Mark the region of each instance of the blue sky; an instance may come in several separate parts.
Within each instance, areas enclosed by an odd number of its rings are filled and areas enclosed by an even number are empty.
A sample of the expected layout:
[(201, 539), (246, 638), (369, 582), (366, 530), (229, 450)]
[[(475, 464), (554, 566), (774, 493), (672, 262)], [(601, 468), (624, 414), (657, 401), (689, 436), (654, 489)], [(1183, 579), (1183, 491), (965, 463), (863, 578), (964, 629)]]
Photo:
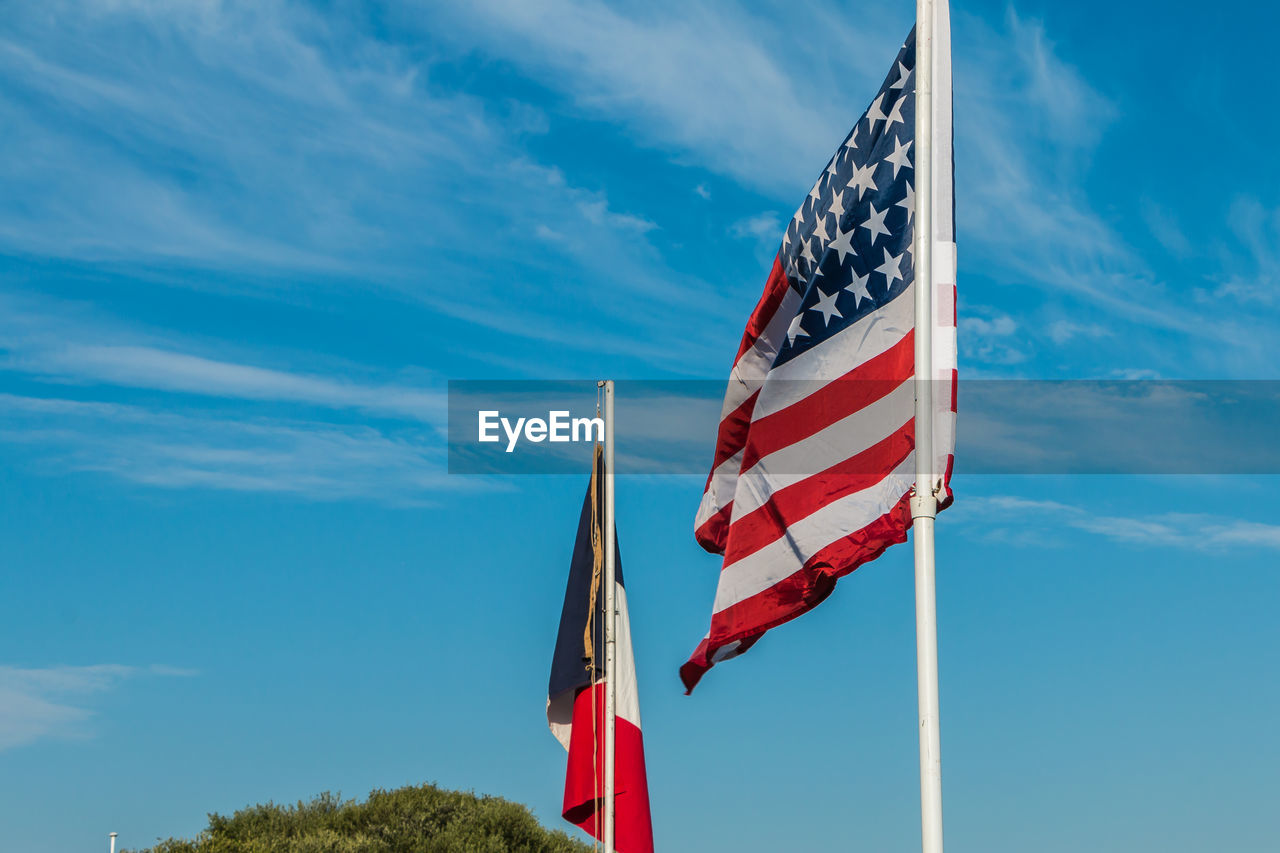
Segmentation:
[[(448, 379), (721, 379), (788, 217), (880, 82), (912, 20), (911, 4), (494, 2), (418, 4), (54, 0), (7, 9), (0, 27), (0, 681), (0, 821), (10, 847), (42, 853), (94, 849), (114, 829), (129, 848), (202, 828), (206, 811), (430, 780), (528, 802), (545, 822), (556, 825), (564, 754), (544, 728), (545, 684), (583, 481), (561, 476), (490, 479), (447, 474), (444, 433)], [(945, 805), (951, 851), (1262, 850), (1280, 739), (1268, 724), (1277, 699), (1275, 479), (1264, 477), (995, 477), (966, 473), (960, 452), (954, 506), (938, 522)], [(1280, 164), (1273, 155), (1280, 119), (1264, 102), (1277, 13), (1251, 4), (1086, 3), (962, 3), (953, 7), (961, 375), (992, 378), (1280, 378)], [(627, 477), (618, 495), (659, 849), (908, 851), (918, 846), (911, 554), (900, 547), (852, 576), (828, 602), (682, 696), (675, 671), (704, 630), (718, 565), (692, 542), (698, 477)]]

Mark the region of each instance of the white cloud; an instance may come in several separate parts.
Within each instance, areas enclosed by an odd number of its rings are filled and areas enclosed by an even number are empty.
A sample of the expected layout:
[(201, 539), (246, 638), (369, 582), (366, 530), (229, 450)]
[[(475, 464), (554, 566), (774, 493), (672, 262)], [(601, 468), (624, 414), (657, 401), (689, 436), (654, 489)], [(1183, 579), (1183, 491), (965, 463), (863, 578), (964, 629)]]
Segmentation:
[(783, 230), (782, 221), (779, 214), (770, 210), (737, 221), (730, 226), (730, 234), (735, 237), (742, 238), (750, 238), (757, 241), (777, 243), (781, 241)]
[(35, 463), (54, 472), (97, 472), (151, 487), (208, 489), (286, 494), (316, 500), (364, 499), (399, 505), (424, 503), (446, 490), (492, 487), (465, 477), (449, 477), (442, 442), (436, 432), (408, 429), (386, 431), (370, 427), (281, 418), (249, 418), (202, 411), (157, 411), (141, 406), (0, 394), (0, 442), (29, 447)]
[(1052, 137), (1068, 148), (1090, 147), (1097, 142), (1103, 130), (1116, 116), (1116, 108), (1083, 78), (1077, 69), (1057, 55), (1054, 45), (1047, 36), (1042, 22), (1023, 19), (1009, 6), (1006, 19), (1008, 39), (1018, 60), (1014, 65), (1019, 77), (1016, 88), (1019, 98), (1037, 109), (1023, 119), (1042, 124), (1041, 134)]
[[(466, 45), (478, 44), (569, 95), (584, 109), (623, 123), (644, 142), (678, 150), (680, 155), (755, 188), (787, 191), (810, 182), (866, 103), (888, 68), (897, 43), (910, 24), (883, 21), (879, 12), (861, 15), (858, 29), (828, 8), (810, 3), (791, 4), (786, 17), (804, 22), (804, 38), (777, 23), (778, 14), (764, 14), (736, 3), (657, 3), (623, 9), (593, 0), (545, 0), (538, 2), (479, 0), (462, 6), (429, 8), (441, 20), (434, 32), (451, 31)], [(844, 101), (844, 92), (860, 90), (850, 82), (863, 83), (865, 102)], [(808, 58), (797, 66), (796, 55)]]
[(194, 676), (193, 671), (160, 665), (138, 667), (113, 664), (87, 666), (59, 666), (44, 668), (23, 668), (0, 665), (0, 751), (48, 738), (88, 737), (92, 734), (93, 709), (86, 706), (94, 696), (117, 688), (126, 679), (147, 676)]
[[(329, 373), (295, 371), (191, 352), (209, 345), (119, 324), (81, 305), (42, 298), (0, 296), (0, 375), (21, 376), (30, 391), (0, 395), (0, 441), (21, 450), (22, 463), (47, 473), (94, 472), (157, 488), (195, 488), (287, 494), (315, 500), (364, 499), (393, 504), (422, 503), (440, 492), (477, 487), (471, 480), (446, 475), (445, 446), (447, 402), (437, 379), (424, 372), (393, 371), (394, 379), (414, 378), (419, 384), (388, 380), (387, 371), (304, 353), (275, 357), (329, 369)], [(71, 398), (101, 396), (104, 385), (113, 399), (140, 399), (135, 404)]]
[[(436, 51), (415, 52), (377, 37), (358, 16), (282, 2), (100, 3), (87, 10), (67, 0), (14, 10), (0, 39), (0, 71), (10, 83), (0, 103), (0, 248), (10, 252), (139, 267), (224, 268), (254, 277), (255, 286), (286, 293), (299, 286), (292, 273), (304, 273), (307, 287), (340, 287), (349, 279), (416, 300), (463, 323), (530, 339), (625, 353), (641, 346), (661, 366), (687, 365), (702, 339), (687, 335), (678, 346), (651, 345), (674, 311), (713, 313), (725, 296), (666, 263), (650, 241), (658, 223), (611, 203), (604, 190), (579, 188), (523, 150), (521, 136), (545, 130), (547, 116), (531, 105), (444, 93), (430, 82)], [(636, 327), (631, 335), (592, 336), (593, 322), (560, 310), (567, 299), (614, 312)], [(540, 293), (520, 286), (526, 277), (540, 282)], [(468, 282), (468, 299), (457, 299), (460, 281)], [(183, 284), (217, 286), (196, 275)], [(108, 40), (116, 47), (107, 54), (97, 48)]]
[[(278, 4), (99, 4), (88, 13), (80, 4), (52, 2), (36, 13), (10, 16), (9, 40), (0, 40), (0, 67), (24, 97), (0, 97), (0, 116), (13, 131), (0, 142), (0, 179), (13, 205), (0, 220), (0, 239), (21, 252), (95, 259), (168, 259), (224, 266), (250, 263), (288, 269), (335, 270), (346, 268), (356, 244), (375, 237), (376, 229), (356, 210), (366, 199), (349, 177), (353, 163), (382, 172), (382, 182), (426, 157), (459, 160), (468, 144), (483, 142), (484, 127), (466, 122), (468, 109), (457, 104), (414, 101), (413, 70), (388, 49), (369, 51), (354, 65), (327, 64), (323, 46), (331, 36), (321, 19)], [(108, 28), (118, 48), (108, 54), (90, 49)]]
[[(88, 311), (83, 306), (44, 299), (0, 296), (0, 370), (64, 384), (102, 384), (231, 399), (309, 404), (336, 409), (354, 409), (374, 414), (431, 423), (442, 429), (446, 404), (443, 393), (428, 387), (373, 381), (357, 381), (342, 375), (298, 372), (191, 352), (195, 344), (120, 325)], [(368, 375), (369, 368), (347, 365), (350, 371)]]
[(1117, 541), (1139, 545), (1184, 548), (1217, 552), (1240, 546), (1280, 550), (1280, 525), (1252, 522), (1201, 514), (1166, 513), (1147, 517), (1080, 517), (1072, 522), (1073, 526)]
[(607, 224), (617, 229), (644, 233), (657, 228), (656, 224), (642, 217), (629, 214), (621, 214), (610, 210), (607, 201), (601, 197), (593, 200), (579, 203), (579, 210), (588, 221), (598, 225)]
[[(593, 0), (486, 1), (431, 11), (464, 50), (478, 47), (569, 96), (582, 109), (620, 124), (643, 142), (791, 204), (808, 185), (889, 68), (894, 48), (911, 24), (890, 10), (861, 11), (855, 22), (824, 4), (803, 2), (763, 13), (734, 4), (683, 3), (624, 8)], [(963, 11), (954, 13), (956, 51), (956, 130), (958, 214), (963, 224), (962, 262), (1007, 285), (1031, 284), (1130, 327), (1151, 327), (1218, 344), (1238, 344), (1240, 326), (1233, 318), (1190, 316), (1180, 302), (1185, 295), (1164, 286), (1118, 226), (1100, 214), (1085, 190), (1092, 155), (1106, 131), (1123, 115), (1116, 105), (1059, 53), (1042, 23), (1010, 12), (995, 26)], [(1094, 334), (1102, 324), (1058, 327), (1058, 342)], [(1015, 364), (1028, 355), (1019, 348), (1005, 348), (990, 355), (992, 363)]]
[[(1002, 29), (957, 13), (957, 39), (963, 38), (967, 51), (957, 55), (956, 130), (957, 214), (968, 237), (961, 247), (962, 258), (972, 255), (983, 273), (1007, 285), (1032, 284), (1100, 321), (1050, 326), (1050, 338), (1061, 344), (1082, 336), (1100, 340), (1110, 333), (1127, 341), (1126, 359), (1150, 358), (1155, 366), (1186, 374), (1216, 365), (1240, 366), (1260, 363), (1255, 355), (1275, 337), (1256, 327), (1259, 318), (1229, 311), (1187, 311), (1186, 302), (1192, 282), (1164, 283), (1135, 243), (1124, 222), (1103, 214), (1095, 199), (1086, 194), (1091, 156), (1106, 130), (1124, 116), (1103, 93), (1057, 53), (1040, 22), (1025, 20), (1010, 10)], [(1161, 201), (1146, 199), (1133, 212), (1172, 253), (1187, 249), (1185, 237)], [(1245, 241), (1261, 250), (1252, 253), (1265, 259), (1270, 231), (1257, 240)], [(1232, 281), (1252, 297), (1252, 282)], [(1170, 331), (1183, 338), (1180, 346), (1170, 346)]]
[(1144, 199), (1141, 207), (1142, 217), (1153, 237), (1168, 251), (1177, 258), (1184, 258), (1191, 254), (1192, 248), (1190, 241), (1182, 230), (1171, 211), (1149, 199)]
[(1211, 292), (1202, 294), (1202, 301), (1211, 303), (1221, 296), (1228, 296), (1253, 310), (1280, 306), (1280, 237), (1280, 207), (1269, 209), (1256, 197), (1239, 197), (1232, 202), (1228, 218), (1232, 234), (1239, 249), (1227, 252), (1226, 265), (1231, 272), (1227, 277), (1218, 281)]
[(985, 364), (1008, 365), (1017, 364), (1026, 360), (1028, 355), (1023, 346), (1024, 342), (1017, 321), (1007, 314), (989, 309), (974, 308), (967, 312), (960, 318), (959, 341), (963, 354)]
[(1147, 380), (1157, 380), (1162, 378), (1161, 374), (1155, 370), (1147, 368), (1117, 368), (1110, 371), (1110, 376), (1114, 378), (1130, 381)]
[(1058, 513), (1073, 513), (1077, 511), (1075, 507), (1060, 502), (1041, 499), (1031, 499), (1009, 495), (987, 497), (977, 497), (973, 499), (973, 507), (967, 507), (972, 511), (981, 511), (988, 508), (1004, 512), (1028, 511)]
[[(793, 205), (869, 98), (910, 24), (909, 9), (869, 7), (856, 16), (816, 1), (761, 7), (696, 1), (623, 7), (592, 0), (494, 1), (390, 9), (387, 15), (416, 32), (413, 50), (383, 39), (341, 8), (322, 13), (284, 2), (51, 2), (15, 10), (0, 41), (0, 70), (10, 82), (0, 105), (0, 247), (12, 252), (132, 264), (188, 264), (274, 275), (271, 286), (287, 288), (286, 271), (349, 277), (405, 293), (464, 323), (565, 346), (579, 345), (593, 329), (557, 309), (568, 298), (624, 319), (617, 332), (592, 347), (644, 357), (660, 369), (681, 369), (707, 352), (706, 334), (672, 333), (671, 317), (741, 317), (741, 293), (694, 279), (687, 264), (668, 264), (659, 246), (683, 238), (648, 211), (625, 210), (604, 188), (578, 188), (522, 147), (522, 137), (547, 131), (553, 121), (544, 110), (509, 98), (444, 94), (433, 65), (484, 54), (564, 95), (565, 111), (612, 121), (630, 140)], [(1011, 12), (994, 26), (958, 10), (956, 32), (957, 195), (962, 226), (961, 263), (1004, 285), (1034, 285), (1106, 316), (1102, 326), (1149, 326), (1203, 340), (1204, 350), (1267, 352), (1268, 336), (1240, 331), (1251, 318), (1185, 310), (1186, 288), (1163, 287), (1148, 263), (1086, 193), (1090, 156), (1122, 111), (1058, 51), (1042, 24)], [(1274, 226), (1253, 227), (1247, 204), (1233, 217), (1258, 264), (1223, 278), (1218, 289), (1254, 306), (1274, 298)], [(1159, 240), (1177, 245), (1176, 223), (1153, 200), (1142, 213)], [(545, 292), (516, 298), (526, 276), (544, 283)], [(469, 281), (468, 300), (458, 300), (456, 282)], [(1016, 347), (992, 359), (1015, 364)], [(119, 50), (98, 51), (108, 32)]]
[(986, 318), (975, 316), (966, 320), (966, 331), (976, 335), (994, 336), (1001, 337), (1012, 335), (1017, 331), (1017, 324), (1010, 316), (998, 314), (990, 318)]
[(968, 49), (956, 60), (957, 212), (972, 238), (967, 244), (998, 264), (988, 266), (1006, 277), (1013, 271), (1042, 286), (1104, 292), (1108, 276), (1143, 274), (1143, 266), (1109, 225), (1099, 218), (1078, 188), (1083, 167), (1071, 155), (1092, 145), (1114, 115), (1114, 108), (1070, 66), (1056, 57), (1039, 24), (1023, 21), (1011, 12), (1002, 31), (968, 16), (958, 16), (957, 29), (965, 32)]
[(1080, 323), (1064, 320), (1058, 320), (1050, 323), (1047, 328), (1047, 334), (1054, 343), (1063, 344), (1075, 338), (1087, 338), (1094, 339), (1112, 336), (1112, 332), (1104, 326), (1094, 323)]
[(252, 400), (301, 402), (336, 408), (350, 408), (442, 424), (446, 405), (442, 393), (409, 387), (363, 385), (340, 379), (296, 373), (214, 359), (147, 346), (67, 344), (63, 347), (27, 353), (8, 363), (10, 367), (31, 373), (78, 382), (103, 382), (123, 386)]
[[(1068, 529), (1089, 533), (1121, 544), (1193, 550), (1216, 553), (1242, 548), (1257, 548), (1280, 551), (1280, 525), (1198, 513), (1164, 513), (1137, 515), (1106, 513), (1060, 502), (1004, 495), (972, 498), (956, 504), (958, 520), (978, 535), (1031, 545), (1051, 541), (1061, 541), (1053, 536)], [(1016, 517), (1019, 527), (1010, 529), (1004, 522)], [(1005, 536), (1019, 533), (1023, 536)]]

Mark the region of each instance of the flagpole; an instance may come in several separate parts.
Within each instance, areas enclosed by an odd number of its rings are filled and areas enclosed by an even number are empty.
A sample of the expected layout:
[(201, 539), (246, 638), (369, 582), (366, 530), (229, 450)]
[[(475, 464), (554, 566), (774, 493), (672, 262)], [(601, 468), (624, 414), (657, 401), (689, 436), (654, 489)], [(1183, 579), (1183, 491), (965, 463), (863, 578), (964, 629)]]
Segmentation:
[(614, 449), (614, 381), (606, 380), (599, 383), (604, 393), (604, 512), (603, 525), (605, 609), (605, 710), (604, 781), (604, 808), (603, 841), (604, 853), (615, 853), (615, 771), (616, 757), (615, 740), (616, 718), (616, 604), (615, 600), (616, 576)]
[(933, 283), (932, 272), (933, 188), (932, 177), (934, 0), (917, 0), (916, 49), (915, 67), (916, 91), (914, 176), (915, 180), (915, 228), (913, 257), (915, 272), (915, 373), (916, 489), (911, 501), (914, 536), (917, 657), (922, 840), (922, 853), (943, 853), (936, 607), (934, 529), (937, 507), (933, 446)]

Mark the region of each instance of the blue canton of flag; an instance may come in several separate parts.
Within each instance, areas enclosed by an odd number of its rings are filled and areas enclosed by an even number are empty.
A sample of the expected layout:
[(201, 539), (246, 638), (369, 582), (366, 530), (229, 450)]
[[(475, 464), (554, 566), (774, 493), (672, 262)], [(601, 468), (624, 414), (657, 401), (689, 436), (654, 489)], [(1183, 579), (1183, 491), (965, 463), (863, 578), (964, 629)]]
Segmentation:
[(838, 149), (789, 224), (782, 242), (781, 258), (790, 287), (804, 295), (802, 309), (794, 317), (775, 365), (780, 365), (833, 336), (903, 292), (913, 279), (911, 222), (914, 208), (912, 155), (915, 114), (911, 80), (915, 52), (913, 31), (899, 53), (895, 66), (865, 114)]

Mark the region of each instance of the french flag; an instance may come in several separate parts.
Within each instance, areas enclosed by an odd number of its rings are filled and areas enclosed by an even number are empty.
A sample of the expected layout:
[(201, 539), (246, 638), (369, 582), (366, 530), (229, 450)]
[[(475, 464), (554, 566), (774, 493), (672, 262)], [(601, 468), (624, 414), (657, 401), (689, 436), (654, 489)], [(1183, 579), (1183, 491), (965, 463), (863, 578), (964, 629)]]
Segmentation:
[[(603, 841), (605, 722), (605, 659), (603, 563), (603, 479), (600, 452), (583, 507), (576, 539), (549, 682), (547, 716), (551, 732), (569, 752), (562, 812), (565, 819)], [(636, 679), (621, 561), (615, 534), (616, 602), (617, 613), (615, 659), (616, 697), (615, 747), (615, 848), (620, 853), (653, 853), (653, 839)]]

